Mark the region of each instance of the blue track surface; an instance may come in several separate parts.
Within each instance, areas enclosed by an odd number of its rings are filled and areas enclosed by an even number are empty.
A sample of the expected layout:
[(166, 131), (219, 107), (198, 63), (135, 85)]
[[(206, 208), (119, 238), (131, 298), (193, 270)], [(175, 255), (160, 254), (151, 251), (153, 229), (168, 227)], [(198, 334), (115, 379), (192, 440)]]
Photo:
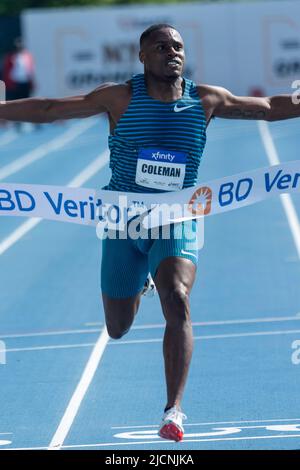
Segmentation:
[[(205, 244), (200, 256), (198, 275), (191, 302), (195, 341), (195, 349), (182, 409), (187, 415), (185, 440), (180, 445), (158, 439), (157, 431), (165, 401), (165, 390), (162, 354), (163, 319), (158, 298), (144, 299), (132, 331), (119, 341), (111, 341), (107, 344), (95, 374), (80, 403), (75, 418), (62, 443), (63, 449), (268, 449), (300, 449), (299, 366), (292, 363), (292, 342), (300, 338), (300, 261), (281, 200), (276, 198), (247, 208), (208, 218), (205, 225)], [(103, 327), (103, 311), (100, 299), (100, 272), (101, 246), (94, 229), (44, 220), (27, 232), (0, 255), (0, 339), (6, 343), (6, 365), (0, 365), (1, 389), (0, 445), (2, 449), (25, 448), (48, 448), (57, 431)], [(199, 174), (200, 182), (270, 165), (256, 122), (218, 120), (209, 127), (207, 148)], [(91, 119), (89, 128), (66, 144), (3, 179), (7, 182), (66, 185), (106, 149), (107, 127), (103, 120)], [(0, 170), (40, 146), (60, 137), (81, 123), (73, 122), (28, 130), (7, 143), (9, 130), (0, 132)], [(281, 162), (299, 159), (299, 119), (269, 124), (270, 130)], [(11, 235), (27, 219), (0, 217), (0, 248)], [(107, 165), (85, 183), (85, 187), (101, 187), (108, 181), (110, 172)], [(292, 198), (299, 217), (300, 197)]]

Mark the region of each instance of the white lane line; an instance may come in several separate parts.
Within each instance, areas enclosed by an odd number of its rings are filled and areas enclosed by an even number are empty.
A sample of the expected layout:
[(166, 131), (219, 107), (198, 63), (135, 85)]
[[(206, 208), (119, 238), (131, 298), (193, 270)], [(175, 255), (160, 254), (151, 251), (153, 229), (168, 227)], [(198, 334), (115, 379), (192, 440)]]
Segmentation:
[(24, 338), (37, 337), (58, 336), (63, 335), (90, 334), (94, 334), (98, 333), (103, 330), (99, 328), (95, 329), (80, 329), (68, 330), (48, 331), (42, 332), (22, 333), (10, 334), (2, 335), (0, 332), (0, 338), (3, 339), (11, 339)]
[(107, 149), (103, 152), (85, 168), (76, 176), (68, 183), (68, 186), (76, 188), (81, 186), (87, 181), (100, 171), (109, 161), (109, 152)]
[(90, 128), (96, 124), (96, 120), (83, 120), (74, 125), (60, 136), (48, 142), (41, 145), (35, 149), (26, 153), (12, 162), (6, 165), (0, 169), (0, 181), (8, 177), (40, 159), (46, 156), (51, 152), (57, 151), (76, 138)]
[(0, 147), (7, 145), (17, 139), (24, 135), (32, 132), (32, 125), (29, 124), (28, 126), (23, 126), (21, 131), (19, 132), (14, 129), (7, 130), (4, 135), (3, 134), (0, 138)]
[[(283, 419), (273, 419), (255, 420), (233, 421), (204, 422), (196, 423), (185, 424), (185, 427), (194, 426), (199, 426), (216, 425), (218, 426), (226, 424), (235, 424), (258, 423), (274, 423), (291, 422), (300, 421), (300, 418), (291, 418), (289, 419), (285, 418)], [(108, 445), (108, 446), (121, 444), (126, 445), (123, 441), (120, 443), (114, 442), (116, 443), (86, 444), (82, 444), (70, 445), (62, 446), (63, 449), (69, 448), (84, 447), (92, 447), (103, 446)], [(123, 426), (115, 426), (111, 427), (112, 430), (117, 429), (139, 429), (148, 428), (155, 429), (159, 427), (156, 423), (155, 425)], [(24, 450), (43, 449), (47, 449), (47, 447), (31, 447), (27, 448), (16, 448), (0, 449), (3, 450)], [(138, 443), (154, 443), (163, 442), (167, 443), (172, 441), (164, 441), (158, 440), (153, 442), (149, 441), (138, 441)], [(197, 440), (184, 440), (184, 442), (197, 442)], [(294, 435), (286, 435), (289, 437), (299, 437)], [(135, 444), (132, 442), (127, 442), (127, 444)], [(277, 436), (277, 438), (284, 437), (286, 436)], [(13, 434), (11, 433), (4, 433), (7, 434)], [(266, 435), (261, 437), (267, 437)], [(275, 437), (274, 435), (269, 437)], [(247, 427), (244, 428), (247, 429)], [(252, 439), (252, 437), (249, 438)]]
[(40, 346), (33, 347), (15, 348), (11, 348), (5, 349), (5, 353), (16, 352), (38, 351), (49, 350), (69, 349), (76, 348), (85, 348), (89, 347), (91, 348), (95, 346), (95, 343), (79, 343), (75, 344), (68, 344), (60, 345)]
[(23, 448), (25, 447), (15, 448), (1, 448), (1, 451), (7, 451), (24, 450), (47, 450), (47, 447), (45, 446), (43, 447), (27, 447)]
[[(300, 321), (300, 317), (298, 314), (294, 316), (280, 317), (267, 317), (259, 318), (245, 319), (227, 320), (219, 321), (197, 322), (193, 322), (191, 326), (203, 326), (232, 325), (237, 324), (237, 325), (241, 324), (270, 323), (274, 322), (295, 321)], [(148, 325), (137, 325), (132, 327), (131, 329), (138, 330), (157, 328), (164, 328), (165, 324), (152, 324)]]
[[(289, 194), (280, 195), (280, 199), (284, 209), (288, 222), (293, 238), (298, 255), (300, 260), (300, 225), (297, 213), (291, 198)], [(269, 161), (271, 165), (276, 165), (281, 163), (279, 159), (277, 151), (272, 137), (268, 126), (267, 122), (263, 121), (258, 121), (258, 126), (261, 138)]]
[[(174, 446), (174, 441), (159, 439), (151, 441), (150, 440), (144, 441), (140, 440), (140, 441), (131, 442), (130, 440), (123, 442), (102, 443), (92, 444), (84, 444), (66, 445), (61, 447), (61, 449), (73, 449), (86, 448), (112, 446), (127, 446), (145, 444), (163, 444), (161, 445), (173, 444)], [(181, 446), (189, 442), (210, 442), (223, 441), (246, 440), (269, 439), (274, 439), (293, 438), (300, 437), (300, 434), (294, 434), (286, 435), (281, 435), (252, 436), (246, 437), (222, 438), (191, 439), (184, 439), (178, 448), (180, 450)], [(28, 450), (46, 450), (46, 447), (21, 447), (17, 448), (2, 448), (1, 451)]]
[[(294, 321), (300, 320), (300, 316), (298, 312), (295, 316), (277, 317), (268, 317), (245, 319), (224, 320), (220, 321), (196, 322), (192, 322), (192, 326), (202, 326), (225, 325), (237, 324), (260, 323), (276, 322), (289, 321)], [(131, 330), (165, 328), (165, 324), (147, 324), (143, 325), (138, 325), (131, 327)], [(84, 324), (87, 326), (100, 326), (104, 325), (100, 322), (90, 322)]]
[[(256, 423), (283, 422), (300, 421), (300, 418), (293, 418), (289, 419), (286, 418), (282, 419), (277, 419), (255, 420), (233, 421), (204, 422), (196, 423), (185, 423), (184, 427), (193, 426), (219, 425), (228, 424), (235, 424)], [(143, 425), (135, 426), (112, 426), (111, 429), (140, 429), (148, 427), (154, 428), (159, 426), (155, 424), (156, 425), (147, 425), (141, 426)]]
[[(102, 443), (94, 444), (74, 445), (70, 445), (62, 446), (62, 449), (81, 448), (101, 447), (122, 446), (127, 446), (145, 444), (165, 444), (169, 443), (174, 445), (174, 441), (159, 439), (152, 441), (141, 441), (132, 442), (129, 440), (125, 442)], [(255, 436), (243, 437), (221, 438), (216, 438), (194, 439), (184, 439), (181, 444), (182, 445), (188, 442), (211, 442), (224, 441), (247, 440), (270, 439), (274, 439), (291, 438), (300, 437), (300, 434), (293, 434), (287, 435), (277, 435)]]
[(50, 450), (60, 450), (76, 416), (78, 411), (96, 371), (108, 342), (109, 338), (106, 327), (104, 328), (92, 352), (84, 370), (80, 380), (69, 403), (67, 408), (52, 439), (48, 448)]
[[(73, 179), (69, 182), (67, 186), (78, 187), (82, 185), (89, 179), (99, 171), (108, 163), (109, 159), (109, 154), (107, 149), (102, 154), (93, 161), (82, 171)], [(32, 218), (22, 224), (6, 238), (0, 243), (0, 256), (5, 252), (18, 241), (27, 233), (40, 223), (44, 219), (38, 218)]]
[(1, 242), (0, 243), (0, 255), (1, 255), (5, 252), (19, 240), (27, 233), (35, 227), (41, 220), (40, 218), (32, 218), (23, 223), (6, 238)]
[(197, 336), (196, 339), (218, 339), (225, 338), (223, 339), (230, 338), (248, 337), (263, 336), (282, 335), (289, 334), (300, 333), (300, 330), (281, 330), (277, 331), (263, 331), (244, 333), (238, 334), (240, 333), (234, 334), (210, 335), (204, 336)]
[[(299, 334), (300, 330), (285, 330), (281, 331), (269, 331), (261, 332), (245, 333), (217, 335), (197, 336), (193, 337), (195, 341), (200, 340), (213, 340), (217, 339), (238, 338), (247, 337), (280, 335)], [(93, 347), (96, 343), (75, 343), (73, 344), (52, 345), (46, 346), (39, 346), (19, 348), (12, 348), (6, 349), (5, 353), (14, 352), (39, 351), (46, 350), (66, 349), (75, 348)], [(114, 346), (136, 344), (142, 344), (161, 343), (163, 340), (163, 338), (155, 338), (151, 339), (131, 340), (124, 341), (114, 340), (109, 342), (107, 346)]]
[(17, 137), (20, 135), (15, 131), (10, 130), (12, 131), (7, 131), (2, 137), (1, 135), (0, 142), (0, 147), (1, 147), (10, 143), (17, 139)]
[[(59, 330), (22, 333), (0, 334), (0, 339), (11, 339), (35, 337), (68, 335), (85, 334), (95, 334), (100, 332), (103, 327), (103, 323), (96, 323), (96, 322), (92, 325), (99, 325), (99, 328), (95, 328), (63, 330)], [(300, 321), (300, 317), (298, 314), (297, 316), (281, 317), (275, 317), (257, 318), (241, 320), (216, 321), (204, 322), (193, 322), (191, 326), (204, 326), (223, 325), (257, 323), (266, 323), (292, 321)], [(161, 329), (165, 328), (165, 324), (146, 324), (144, 325), (137, 325), (132, 327), (131, 330), (140, 330), (157, 329)]]
[[(225, 334), (217, 335), (210, 335), (194, 336), (194, 340), (204, 340), (219, 339), (234, 338), (262, 336), (267, 336), (300, 333), (300, 330), (283, 330), (281, 331), (263, 331), (248, 333)], [(116, 345), (147, 343), (158, 343), (163, 341), (163, 338), (157, 338), (153, 339), (132, 340), (124, 341), (116, 340), (109, 343), (109, 345), (118, 346)]]

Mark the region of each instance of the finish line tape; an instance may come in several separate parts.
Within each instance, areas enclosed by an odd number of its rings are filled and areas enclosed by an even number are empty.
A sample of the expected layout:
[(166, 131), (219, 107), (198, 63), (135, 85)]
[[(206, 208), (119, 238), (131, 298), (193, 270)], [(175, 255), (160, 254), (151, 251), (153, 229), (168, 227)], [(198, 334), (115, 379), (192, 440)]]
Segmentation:
[(158, 193), (131, 193), (83, 188), (62, 187), (58, 186), (5, 183), (0, 183), (0, 215), (34, 217), (73, 223), (90, 226), (96, 226), (100, 223), (112, 229), (123, 230), (127, 223), (134, 215), (142, 215), (144, 229), (171, 223), (221, 213), (248, 206), (276, 195), (286, 193), (295, 193), (300, 191), (300, 160), (297, 160), (213, 180), (198, 186), (174, 192)]

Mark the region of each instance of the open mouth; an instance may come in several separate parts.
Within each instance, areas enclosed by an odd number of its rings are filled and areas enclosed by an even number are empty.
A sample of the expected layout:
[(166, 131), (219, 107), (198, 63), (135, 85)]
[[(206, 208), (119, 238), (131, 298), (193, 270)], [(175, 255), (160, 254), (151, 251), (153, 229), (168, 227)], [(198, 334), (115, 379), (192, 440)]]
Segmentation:
[(167, 66), (174, 68), (180, 67), (181, 65), (181, 63), (177, 60), (170, 60), (167, 62)]

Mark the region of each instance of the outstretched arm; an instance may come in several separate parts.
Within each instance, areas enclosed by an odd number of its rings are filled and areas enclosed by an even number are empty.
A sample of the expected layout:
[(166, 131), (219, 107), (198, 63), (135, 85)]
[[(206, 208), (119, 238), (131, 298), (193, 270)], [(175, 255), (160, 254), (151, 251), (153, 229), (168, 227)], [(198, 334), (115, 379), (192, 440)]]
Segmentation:
[(118, 93), (118, 88), (123, 86), (108, 83), (102, 85), (90, 93), (86, 95), (58, 99), (38, 98), (21, 99), (0, 104), (0, 119), (28, 122), (41, 123), (47, 123), (62, 119), (83, 118), (109, 111), (110, 103)]
[(202, 99), (207, 115), (209, 119), (213, 116), (232, 119), (250, 119), (272, 121), (287, 119), (291, 118), (300, 117), (300, 105), (294, 104), (291, 95), (281, 95), (269, 97), (242, 97), (234, 95), (224, 88), (204, 85), (198, 87), (199, 93)]

